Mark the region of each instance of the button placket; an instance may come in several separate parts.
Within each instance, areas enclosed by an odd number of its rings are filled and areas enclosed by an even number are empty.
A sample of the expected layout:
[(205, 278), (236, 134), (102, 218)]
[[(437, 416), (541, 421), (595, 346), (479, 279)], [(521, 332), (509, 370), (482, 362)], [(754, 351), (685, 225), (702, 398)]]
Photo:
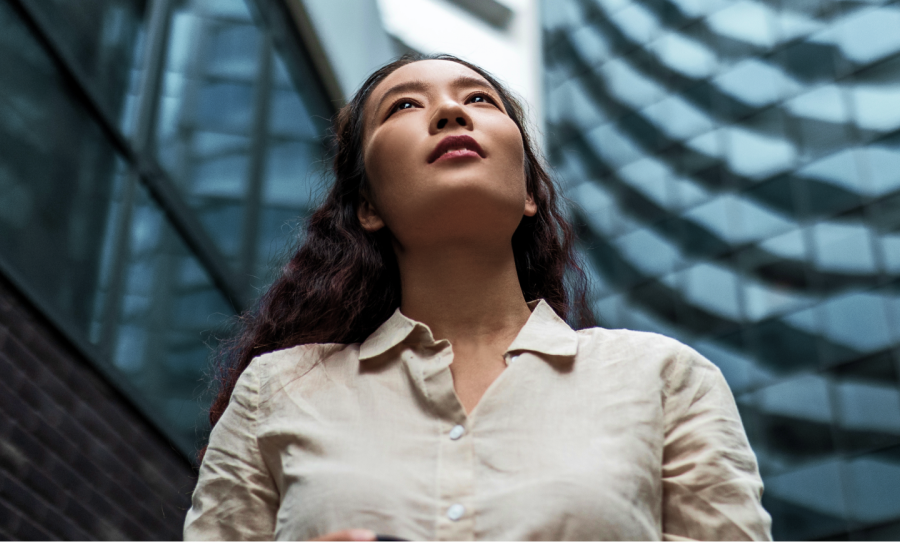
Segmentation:
[(438, 479), (439, 515), (437, 521), (436, 540), (474, 540), (474, 512), (472, 505), (474, 486), (474, 453), (472, 438), (463, 438), (470, 429), (464, 417), (442, 421), (443, 429), (439, 444)]

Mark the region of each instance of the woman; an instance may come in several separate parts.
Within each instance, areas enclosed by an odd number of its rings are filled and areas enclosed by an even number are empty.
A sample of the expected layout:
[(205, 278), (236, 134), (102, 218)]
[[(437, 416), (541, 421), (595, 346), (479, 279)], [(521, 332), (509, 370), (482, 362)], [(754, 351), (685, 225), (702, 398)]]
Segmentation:
[(573, 255), (573, 234), (557, 207), (557, 195), (523, 127), (522, 110), (501, 85), (481, 69), (453, 57), (403, 58), (374, 73), (336, 119), (335, 184), (324, 204), (311, 217), (305, 242), (251, 316), (230, 351), (221, 390), (209, 414), (213, 427), (185, 525), (185, 538), (374, 539), (374, 533), (413, 539), (694, 539), (769, 538), (770, 518), (760, 505), (762, 484), (731, 393), (717, 368), (691, 349), (662, 335), (596, 328), (573, 331), (563, 318), (590, 324), (583, 276)]

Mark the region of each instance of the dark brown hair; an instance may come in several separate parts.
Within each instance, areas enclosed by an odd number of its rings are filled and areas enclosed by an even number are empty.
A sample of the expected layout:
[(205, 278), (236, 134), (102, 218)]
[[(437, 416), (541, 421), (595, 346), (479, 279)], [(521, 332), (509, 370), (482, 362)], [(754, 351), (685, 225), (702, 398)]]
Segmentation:
[[(237, 319), (237, 335), (221, 344), (215, 360), (215, 378), (219, 387), (209, 412), (210, 425), (215, 425), (227, 407), (237, 380), (255, 356), (307, 343), (361, 343), (400, 307), (400, 274), (387, 227), (371, 234), (363, 229), (357, 217), (358, 204), (368, 188), (362, 152), (365, 104), (373, 89), (392, 72), (405, 65), (422, 60), (445, 60), (462, 64), (483, 76), (497, 91), (506, 110), (521, 132), (524, 147), (527, 188), (537, 205), (537, 215), (523, 218), (512, 238), (516, 268), (524, 297), (528, 300), (542, 298), (562, 317), (577, 327), (593, 326), (594, 320), (586, 300), (587, 283), (574, 251), (575, 233), (560, 211), (558, 191), (537, 155), (524, 124), (523, 108), (507, 89), (483, 69), (450, 55), (405, 55), (374, 72), (335, 117), (333, 131), (335, 181), (326, 198), (308, 220), (304, 242), (283, 268), (280, 276), (252, 308)], [(201, 462), (206, 448), (197, 455)]]

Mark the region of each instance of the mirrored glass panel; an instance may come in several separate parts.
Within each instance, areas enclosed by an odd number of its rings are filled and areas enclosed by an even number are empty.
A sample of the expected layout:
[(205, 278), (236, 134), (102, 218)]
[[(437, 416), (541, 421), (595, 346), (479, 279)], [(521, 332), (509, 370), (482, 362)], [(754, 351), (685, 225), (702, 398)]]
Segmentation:
[(121, 287), (114, 313), (111, 365), (129, 385), (140, 391), (140, 400), (156, 420), (188, 455), (198, 448), (208, 424), (205, 418), (211, 396), (207, 391), (208, 359), (225, 321), (235, 313), (227, 300), (215, 286), (209, 275), (143, 188), (135, 187), (124, 253), (119, 263)]
[(185, 2), (177, 3), (170, 15), (166, 60), (156, 127), (155, 146), (158, 157), (225, 256), (236, 268), (240, 267), (246, 203), (254, 175), (253, 150), (257, 128), (255, 121), (262, 113), (266, 92), (260, 85), (268, 56), (263, 47), (263, 35), (253, 23), (248, 7), (242, 2)]
[(272, 41), (254, 15), (256, 6), (243, 0), (224, 2), (177, 1), (169, 17), (169, 34), (154, 141), (157, 156), (239, 279), (256, 287), (266, 283), (280, 251), (295, 238), (292, 224), (309, 211), (323, 180), (321, 163), (325, 122), (329, 115), (315, 85), (296, 86), (297, 75), (310, 71), (286, 65), (283, 53), (273, 48)]
[(91, 322), (103, 320), (94, 297), (106, 275), (110, 251), (115, 244), (120, 210), (118, 200), (123, 164), (96, 122), (77, 99), (64, 91), (67, 82), (24, 24), (5, 3), (0, 8), (0, 173), (0, 259), (6, 272), (12, 275), (38, 299), (54, 318), (84, 341), (99, 342), (97, 330), (91, 331)]
[(65, 0), (45, 0), (38, 2), (26, 2), (29, 11), (33, 13), (47, 35), (74, 64), (73, 68), (83, 75), (96, 91), (107, 113), (117, 120), (124, 114), (125, 96), (132, 75), (131, 67), (139, 58), (142, 51), (140, 47), (145, 37), (144, 19), (148, 8), (148, 0), (80, 0), (76, 2)]
[(0, 2), (0, 271), (192, 461), (205, 438), (209, 357), (223, 331), (222, 324), (274, 278), (288, 250), (300, 240), (300, 224), (319, 201), (329, 179), (322, 162), (324, 132), (333, 111), (303, 50), (264, 24), (267, 5), (241, 0), (96, 0), (74, 3), (52, 0), (18, 5)]

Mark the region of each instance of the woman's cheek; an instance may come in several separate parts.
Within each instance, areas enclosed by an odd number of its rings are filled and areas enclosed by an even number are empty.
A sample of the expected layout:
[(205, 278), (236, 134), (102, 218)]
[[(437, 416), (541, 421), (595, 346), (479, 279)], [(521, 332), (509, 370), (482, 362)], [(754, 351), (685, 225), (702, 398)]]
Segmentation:
[(522, 189), (525, 190), (525, 159), (524, 144), (520, 133), (515, 125), (510, 122), (512, 129), (508, 126), (504, 127), (501, 147), (503, 148), (506, 158), (504, 161), (504, 168), (509, 174), (511, 178), (509, 182), (515, 182), (521, 185)]
[(373, 137), (364, 156), (366, 171), (370, 181), (375, 189), (397, 190), (404, 188), (398, 185), (409, 178), (414, 169), (410, 149), (414, 148), (414, 141), (399, 130), (392, 130), (388, 132), (382, 132)]

